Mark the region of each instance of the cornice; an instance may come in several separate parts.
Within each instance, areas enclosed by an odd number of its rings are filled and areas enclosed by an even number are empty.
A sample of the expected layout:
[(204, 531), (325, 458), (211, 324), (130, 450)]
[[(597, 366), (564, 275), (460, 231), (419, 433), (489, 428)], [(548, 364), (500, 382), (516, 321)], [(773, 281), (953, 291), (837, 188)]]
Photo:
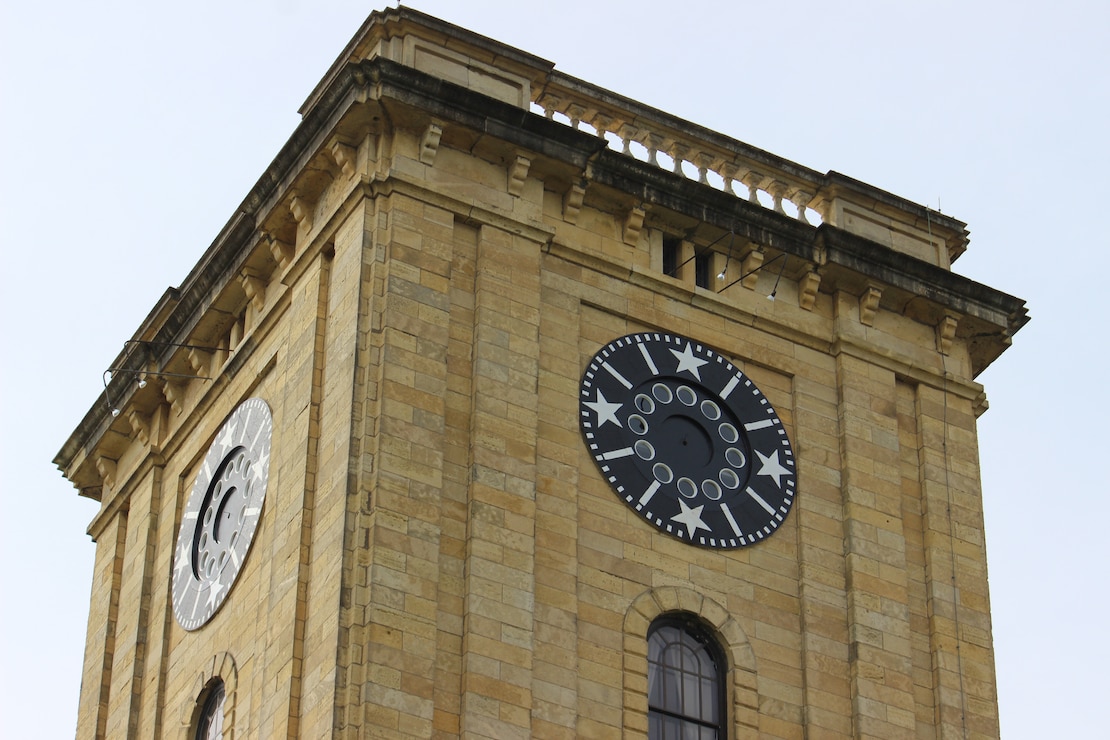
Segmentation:
[[(960, 322), (959, 335), (974, 342), (973, 376), (1004, 351), (1014, 333), (1029, 320), (1021, 300), (829, 224), (814, 226), (609, 149), (604, 139), (387, 59), (376, 58), (343, 65), (318, 93), (306, 115), (178, 289), (170, 289), (134, 335), (150, 341), (175, 342), (203, 310), (210, 296), (233, 278), (259, 237), (257, 226), (333, 132), (358, 105), (383, 106), (408, 117), (391, 115), (397, 126), (432, 118), (529, 152), (590, 183), (587, 196), (599, 188), (634, 207), (670, 212), (808, 261), (822, 272), (822, 289), (826, 279), (878, 282), (935, 304), (934, 314), (951, 310), (974, 320)], [(105, 432), (111, 422), (110, 410), (98, 399), (53, 461), (64, 471)], [(905, 209), (914, 204), (833, 172), (822, 177), (830, 183), (865, 191), (877, 199)], [(748, 154), (811, 179), (816, 173), (748, 146)], [(138, 369), (139, 357), (124, 351), (112, 366)], [(734, 147), (742, 144), (682, 121), (697, 136), (721, 138)], [(962, 223), (948, 218), (947, 228), (962, 229)], [(126, 397), (122, 385), (109, 388), (119, 397)], [(641, 106), (656, 117), (666, 114)], [(940, 217), (919, 207), (925, 217)], [(532, 238), (543, 242), (542, 228)]]

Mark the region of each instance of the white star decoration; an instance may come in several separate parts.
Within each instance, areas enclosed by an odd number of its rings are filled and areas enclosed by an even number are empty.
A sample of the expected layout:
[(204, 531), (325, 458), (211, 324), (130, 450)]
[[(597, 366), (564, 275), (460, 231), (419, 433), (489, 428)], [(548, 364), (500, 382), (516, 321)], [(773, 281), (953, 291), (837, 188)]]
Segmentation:
[(211, 583), (207, 600), (206, 607), (210, 609), (214, 609), (216, 605), (220, 600), (220, 595), (223, 590), (223, 586), (217, 575), (217, 579)]
[(681, 513), (672, 517), (672, 521), (678, 522), (686, 526), (689, 537), (692, 539), (696, 530), (703, 529), (710, 531), (710, 528), (701, 520), (701, 515), (704, 505), (700, 505), (693, 508), (688, 507), (682, 499), (678, 499), (681, 509)]
[(782, 466), (779, 461), (779, 451), (776, 449), (772, 455), (766, 456), (756, 450), (756, 454), (760, 459), (763, 464), (756, 475), (766, 475), (774, 478), (776, 485), (781, 489), (781, 475), (788, 475), (790, 471)]
[(585, 402), (585, 404), (595, 411), (598, 417), (597, 427), (602, 427), (607, 421), (611, 421), (619, 427), (623, 427), (621, 423), (616, 417), (616, 413), (624, 404), (608, 402), (599, 388), (597, 394), (598, 400), (595, 402)]
[[(212, 446), (213, 449), (220, 449), (221, 453), (225, 452), (233, 446), (236, 437), (234, 428), (236, 424), (226, 424), (220, 431)], [(224, 454), (219, 454), (221, 460)], [(210, 453), (209, 458), (213, 457)]]
[(700, 367), (708, 364), (708, 360), (699, 359), (693, 355), (691, 344), (687, 343), (686, 347), (682, 352), (672, 349), (670, 351), (678, 361), (678, 366), (676, 370), (676, 374), (685, 370), (690, 372), (696, 379), (700, 381)]
[(188, 550), (185, 537), (180, 537), (180, 545), (175, 556), (176, 561), (174, 571), (174, 576), (175, 580), (181, 578), (181, 574), (188, 568)]

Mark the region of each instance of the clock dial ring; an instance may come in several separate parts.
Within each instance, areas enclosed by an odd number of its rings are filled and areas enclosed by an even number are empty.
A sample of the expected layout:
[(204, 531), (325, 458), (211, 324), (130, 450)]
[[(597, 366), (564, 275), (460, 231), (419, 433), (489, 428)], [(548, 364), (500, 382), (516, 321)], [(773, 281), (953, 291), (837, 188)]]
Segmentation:
[(220, 427), (203, 461), (184, 509), (175, 552), (171, 591), (175, 618), (185, 630), (196, 630), (210, 620), (223, 604), (237, 579), (258, 527), (267, 488), (273, 420), (269, 407), (261, 398), (251, 398), (240, 404)]
[(796, 490), (795, 462), (788, 435), (772, 405), (753, 382), (722, 355), (686, 337), (662, 332), (645, 332), (621, 337), (601, 348), (588, 363), (580, 385), (580, 416), (583, 438), (599, 469), (617, 495), (644, 520), (675, 538), (704, 547), (728, 549), (749, 546), (775, 532), (791, 509)]

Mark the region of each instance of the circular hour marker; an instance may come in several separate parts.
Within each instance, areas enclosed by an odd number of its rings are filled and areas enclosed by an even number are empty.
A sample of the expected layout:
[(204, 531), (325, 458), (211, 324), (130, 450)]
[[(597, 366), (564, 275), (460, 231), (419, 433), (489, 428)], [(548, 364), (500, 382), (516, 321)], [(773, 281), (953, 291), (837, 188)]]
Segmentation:
[(677, 483), (677, 487), (680, 494), (687, 498), (694, 498), (698, 492), (698, 487), (694, 481), (687, 477), (681, 477)]
[(726, 443), (731, 444), (737, 442), (739, 438), (739, 434), (735, 426), (726, 422), (721, 424), (718, 428), (719, 435)]
[(688, 386), (683, 385), (678, 387), (675, 393), (680, 402), (687, 406), (694, 406), (697, 402), (697, 394)]
[(723, 493), (720, 485), (715, 480), (707, 479), (702, 482), (702, 493), (711, 500), (715, 501), (720, 499)]
[(656, 463), (652, 469), (654, 478), (659, 482), (663, 484), (669, 484), (673, 479), (673, 472), (670, 467), (663, 463)]
[(645, 419), (641, 416), (637, 414), (633, 414), (628, 417), (628, 425), (630, 430), (636, 434), (643, 435), (647, 433), (648, 429), (648, 425)]
[(738, 488), (740, 483), (739, 477), (731, 468), (722, 468), (719, 474), (719, 478), (722, 484), (727, 488), (731, 490)]
[(725, 459), (729, 464), (735, 468), (743, 468), (746, 464), (746, 458), (740, 450), (734, 447), (732, 447), (725, 450)]
[(655, 410), (655, 402), (652, 397), (643, 393), (641, 393), (636, 395), (634, 402), (635, 406), (641, 413), (651, 415)]
[(654, 459), (656, 453), (653, 445), (645, 440), (639, 440), (634, 444), (633, 448), (637, 456), (646, 461)]
[(701, 411), (706, 418), (711, 421), (715, 421), (719, 419), (721, 415), (720, 407), (714, 402), (711, 400), (707, 399), (701, 402)]
[(670, 403), (673, 397), (672, 392), (669, 387), (661, 383), (655, 383), (652, 387), (652, 395), (661, 403), (666, 404)]

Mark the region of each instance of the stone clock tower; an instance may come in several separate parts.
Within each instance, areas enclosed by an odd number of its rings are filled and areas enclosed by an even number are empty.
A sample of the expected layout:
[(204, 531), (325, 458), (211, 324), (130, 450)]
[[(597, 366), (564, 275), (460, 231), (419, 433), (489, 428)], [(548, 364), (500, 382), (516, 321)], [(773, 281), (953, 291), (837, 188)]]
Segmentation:
[(975, 420), (986, 406), (976, 375), (997, 358), (1027, 319), (1023, 302), (951, 272), (967, 243), (965, 224), (848, 177), (809, 169), (556, 71), (551, 63), (406, 8), (373, 13), (303, 105), (303, 120), (185, 281), (156, 304), (115, 361), (111, 380), (55, 459), (80, 492), (101, 502), (89, 531), (97, 544), (77, 736), (84, 738), (997, 737), (998, 723)]

